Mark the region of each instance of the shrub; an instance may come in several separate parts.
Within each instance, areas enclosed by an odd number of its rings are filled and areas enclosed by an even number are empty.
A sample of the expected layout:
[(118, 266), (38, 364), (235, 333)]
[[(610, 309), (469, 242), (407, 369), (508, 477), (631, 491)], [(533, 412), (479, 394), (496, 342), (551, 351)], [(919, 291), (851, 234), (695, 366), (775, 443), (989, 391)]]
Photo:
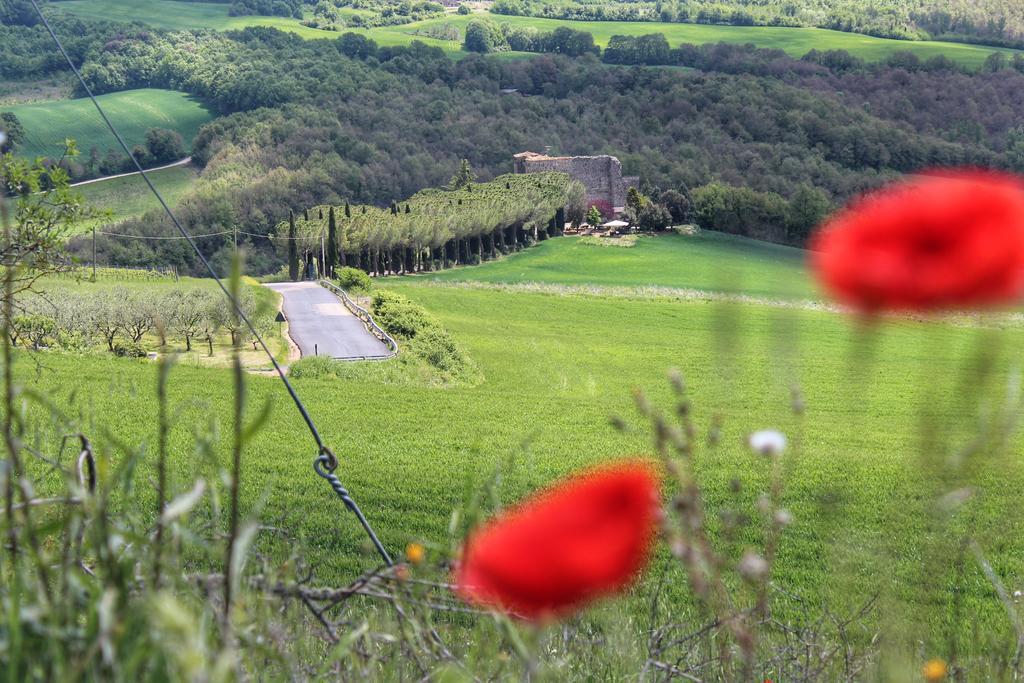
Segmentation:
[(132, 358), (143, 358), (147, 356), (147, 351), (140, 343), (129, 341), (120, 341), (114, 344), (114, 354), (119, 357)]
[(311, 379), (318, 379), (327, 377), (331, 377), (335, 375), (335, 362), (324, 356), (310, 356), (301, 359), (290, 366), (289, 372), (289, 376), (294, 378)]
[(408, 349), (439, 370), (456, 373), (461, 371), (466, 364), (466, 358), (449, 333), (438, 327), (431, 327), (421, 332), (409, 345)]
[(343, 289), (349, 292), (367, 292), (372, 288), (372, 283), (371, 279), (367, 273), (360, 269), (349, 267), (345, 267), (337, 270), (336, 279), (339, 286)]
[(436, 322), (423, 308), (401, 295), (380, 290), (373, 295), (372, 304), (372, 313), (376, 322), (390, 334), (412, 339), (422, 330), (437, 326)]
[(406, 353), (419, 359), (441, 373), (445, 380), (456, 377), (462, 380), (471, 380), (476, 373), (474, 365), (446, 330), (420, 306), (402, 295), (384, 291), (379, 291), (374, 294), (372, 302), (372, 313), (376, 322), (390, 334), (400, 339), (400, 346)]

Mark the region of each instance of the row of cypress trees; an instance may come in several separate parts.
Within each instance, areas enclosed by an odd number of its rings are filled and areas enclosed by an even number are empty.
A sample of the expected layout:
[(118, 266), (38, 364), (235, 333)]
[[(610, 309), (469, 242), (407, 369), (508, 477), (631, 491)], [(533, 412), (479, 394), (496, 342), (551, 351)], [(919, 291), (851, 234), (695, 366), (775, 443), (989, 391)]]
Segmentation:
[[(387, 209), (369, 206), (321, 206), (303, 212), (301, 218), (291, 213), (287, 225), (279, 226), (274, 239), (287, 245), (290, 278), (294, 280), (325, 274), (331, 277), (338, 267), (356, 267), (372, 275), (402, 274), (429, 271), (485, 261), (562, 233), (566, 220), (580, 220), (583, 212), (584, 190), (579, 183), (560, 173), (502, 176), (488, 183), (469, 183), (458, 189), (434, 189), (422, 191), (400, 204), (394, 201)], [(300, 273), (300, 261), (305, 264), (305, 271)]]

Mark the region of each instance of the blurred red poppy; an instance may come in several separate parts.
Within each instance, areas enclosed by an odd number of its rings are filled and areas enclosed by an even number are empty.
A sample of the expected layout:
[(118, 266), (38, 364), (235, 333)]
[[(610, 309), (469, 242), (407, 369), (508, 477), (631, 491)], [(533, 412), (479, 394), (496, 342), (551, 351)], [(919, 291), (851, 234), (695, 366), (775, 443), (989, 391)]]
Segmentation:
[(648, 561), (659, 514), (658, 478), (650, 465), (642, 460), (627, 460), (587, 472), (550, 487), (470, 534), (455, 576), (458, 593), (470, 603), (497, 608), (533, 621), (571, 614), (594, 599), (626, 589)]
[(813, 263), (821, 282), (840, 301), (868, 313), (886, 310), (920, 311), (990, 306), (1012, 302), (1024, 291), (1024, 184), (1016, 177), (979, 171), (962, 171), (954, 173), (920, 176), (870, 194), (833, 217), (812, 241)]

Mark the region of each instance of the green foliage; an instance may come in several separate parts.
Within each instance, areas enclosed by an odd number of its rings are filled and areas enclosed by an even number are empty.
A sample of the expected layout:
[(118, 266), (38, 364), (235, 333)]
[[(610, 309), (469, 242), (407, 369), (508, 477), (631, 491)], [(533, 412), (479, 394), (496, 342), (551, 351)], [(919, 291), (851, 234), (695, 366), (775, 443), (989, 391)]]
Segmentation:
[(325, 356), (307, 356), (295, 362), (290, 365), (288, 370), (290, 378), (301, 379), (326, 379), (334, 376), (334, 370), (335, 362)]
[(288, 268), (288, 276), (291, 281), (297, 281), (299, 277), (299, 264), (297, 236), (294, 213), (290, 211), (289, 214), (287, 238)]
[(508, 42), (498, 25), (488, 19), (482, 18), (472, 18), (467, 25), (462, 48), (469, 52), (484, 53), (500, 52), (509, 50)]
[(23, 143), (25, 139), (25, 130), (15, 113), (11, 112), (0, 112), (0, 132), (4, 137), (0, 144), (0, 154), (3, 154), (14, 151), (15, 147)]
[(829, 215), (833, 208), (828, 196), (819, 189), (807, 185), (800, 187), (790, 202), (786, 224), (790, 241), (797, 243), (804, 243), (816, 227)]
[(592, 205), (588, 210), (586, 214), (586, 222), (592, 227), (600, 225), (603, 220), (600, 209), (596, 206)]
[[(41, 162), (29, 162), (9, 154), (0, 155), (0, 201), (5, 201), (1, 215), (11, 233), (0, 247), (0, 262), (10, 269), (6, 273), (11, 276), (11, 291), (17, 293), (30, 288), (39, 277), (67, 268), (66, 240), (75, 223), (91, 218), (93, 213), (82, 205), (81, 197), (71, 189), (67, 173), (61, 167), (52, 168)], [(78, 153), (73, 141), (68, 140), (61, 158), (74, 159)], [(2, 199), (6, 195), (12, 199)]]
[[(404, 202), (410, 211), (399, 211), (395, 203), (388, 210), (370, 206), (358, 207), (349, 218), (338, 219), (340, 248), (347, 253), (357, 254), (364, 250), (391, 250), (409, 247), (439, 248), (454, 240), (490, 235), (497, 230), (517, 225), (527, 229), (544, 228), (560, 208), (582, 203), (583, 187), (561, 172), (501, 176), (489, 182), (467, 185), (461, 190), (437, 189), (422, 190)], [(308, 219), (295, 220), (300, 249), (318, 251), (320, 237), (329, 226), (326, 221), (318, 217), (323, 207), (316, 207)], [(287, 225), (278, 224), (276, 235), (284, 235)]]
[(182, 135), (177, 131), (159, 128), (153, 128), (146, 132), (146, 148), (153, 162), (163, 164), (183, 159), (186, 155), (186, 148), (184, 144)]
[(448, 188), (452, 190), (457, 190), (464, 189), (474, 182), (475, 176), (467, 159), (462, 159), (459, 166), (459, 169), (451, 179), (448, 184)]
[(328, 278), (335, 276), (335, 269), (339, 259), (339, 251), (340, 247), (335, 212), (335, 207), (331, 206), (329, 209), (328, 229), (326, 247), (326, 254), (325, 273)]
[(257, 15), (302, 18), (303, 0), (231, 0), (229, 15), (236, 16)]
[(667, 65), (672, 63), (669, 45), (664, 35), (659, 33), (640, 36), (616, 35), (612, 36), (604, 53), (604, 61), (608, 63), (617, 64)]
[(351, 267), (346, 267), (339, 269), (336, 273), (336, 279), (338, 286), (350, 293), (358, 293), (369, 292), (372, 287), (372, 281), (368, 274), (362, 269)]
[(598, 3), (570, 0), (554, 3), (537, 0), (496, 0), (490, 11), (498, 14), (610, 22), (674, 22), (711, 25), (790, 27), (812, 26), (887, 38), (916, 40), (932, 38), (1024, 47), (1024, 10), (1018, 5), (997, 0), (980, 0), (969, 5), (949, 0), (883, 0), (871, 4), (870, 11), (865, 11), (865, 0), (812, 0), (795, 4), (784, 0), (769, 0), (753, 3), (742, 0), (707, 1), (703, 0), (643, 0), (639, 2), (620, 0)]
[(788, 203), (780, 196), (774, 193), (759, 192), (748, 188), (731, 186), (720, 183), (712, 183), (694, 190), (693, 195), (695, 221), (703, 228), (771, 241), (782, 242), (786, 239), (785, 231), (789, 209)]
[(385, 290), (379, 290), (373, 294), (371, 311), (376, 323), (399, 341), (400, 353), (410, 353), (422, 360), (441, 373), (443, 377), (464, 381), (472, 379), (477, 373), (475, 366), (447, 331), (422, 307), (404, 296)]
[(413, 303), (406, 297), (387, 290), (379, 290), (374, 292), (372, 299), (372, 314), (377, 324), (390, 334), (407, 339), (413, 339), (420, 331), (435, 328), (437, 324), (422, 307)]
[(468, 5), (460, 4), (456, 12), (460, 15), (468, 15), (472, 13), (472, 9)]
[(141, 343), (129, 340), (119, 341), (114, 344), (113, 351), (114, 355), (118, 357), (129, 358), (143, 358), (147, 357), (147, 350)]

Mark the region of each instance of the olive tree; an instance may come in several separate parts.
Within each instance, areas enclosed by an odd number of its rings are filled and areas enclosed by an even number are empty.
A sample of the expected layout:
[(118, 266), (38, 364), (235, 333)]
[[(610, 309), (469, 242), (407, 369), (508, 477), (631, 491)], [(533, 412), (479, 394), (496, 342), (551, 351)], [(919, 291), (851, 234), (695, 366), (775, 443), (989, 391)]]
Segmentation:
[(175, 292), (174, 301), (175, 311), (171, 325), (171, 330), (185, 339), (186, 351), (192, 351), (192, 341), (207, 331), (210, 324), (210, 314), (214, 298), (207, 292), (200, 290)]

